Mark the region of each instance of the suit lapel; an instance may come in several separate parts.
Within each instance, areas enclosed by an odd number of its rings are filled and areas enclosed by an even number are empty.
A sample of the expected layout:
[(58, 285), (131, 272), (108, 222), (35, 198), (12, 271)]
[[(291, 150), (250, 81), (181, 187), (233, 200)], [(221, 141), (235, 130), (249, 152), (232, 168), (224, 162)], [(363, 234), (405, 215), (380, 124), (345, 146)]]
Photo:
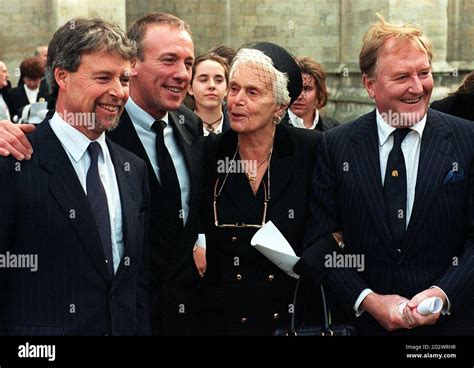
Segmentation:
[(51, 128), (48, 120), (44, 120), (39, 129), (37, 134), (41, 149), (39, 151), (41, 165), (50, 173), (49, 182), (49, 189), (71, 224), (77, 235), (102, 277), (107, 281), (109, 278), (104, 260), (104, 256), (98, 231), (84, 191), (80, 183), (76, 173), (59, 140), (54, 133)]
[(362, 117), (351, 136), (352, 143), (352, 158), (349, 169), (352, 167), (360, 188), (366, 199), (367, 206), (373, 222), (376, 231), (381, 239), (391, 241), (391, 234), (387, 223), (385, 203), (382, 188), (379, 153), (379, 145), (375, 111)]
[(126, 110), (124, 110), (121, 116), (119, 126), (112, 132), (108, 134), (110, 139), (124, 148), (135, 154), (144, 160), (147, 166), (149, 177), (150, 191), (156, 191), (162, 189), (156, 176), (150, 160), (142, 143), (134, 127), (130, 117)]
[(443, 179), (452, 164), (449, 160), (452, 149), (453, 148), (449, 137), (452, 133), (448, 127), (434, 110), (429, 109), (425, 128), (422, 137), (419, 162), (416, 185), (414, 205), (405, 239), (406, 244), (411, 244), (418, 230), (419, 226), (423, 224), (422, 218), (428, 216), (427, 212), (432, 201), (433, 196), (435, 196), (443, 182)]

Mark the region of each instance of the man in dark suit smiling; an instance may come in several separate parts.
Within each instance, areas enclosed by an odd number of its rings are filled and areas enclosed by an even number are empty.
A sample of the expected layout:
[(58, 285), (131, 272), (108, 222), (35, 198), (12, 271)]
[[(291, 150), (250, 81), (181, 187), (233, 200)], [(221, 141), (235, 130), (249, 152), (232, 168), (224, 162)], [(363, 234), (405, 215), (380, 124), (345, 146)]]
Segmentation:
[[(194, 258), (203, 253), (201, 246), (205, 246), (205, 238), (199, 238), (201, 247), (194, 247), (198, 237), (198, 212), (202, 187), (202, 145), (199, 140), (199, 119), (193, 112), (181, 106), (191, 79), (192, 66), (194, 61), (194, 48), (189, 25), (175, 16), (164, 13), (149, 13), (133, 23), (128, 32), (128, 37), (137, 44), (137, 59), (132, 69), (129, 98), (121, 116), (118, 128), (107, 135), (110, 139), (143, 159), (147, 164), (151, 198), (149, 235), (150, 249), (149, 265), (150, 269), (151, 319), (153, 334), (178, 335), (187, 335), (196, 333), (197, 317), (195, 304), (199, 283), (199, 277), (204, 275), (205, 267), (200, 263), (200, 276), (194, 264)], [(33, 129), (31, 125), (16, 125), (1, 121), (0, 126), (0, 155), (11, 154), (19, 160), (32, 158), (28, 140), (23, 133)]]
[[(345, 253), (365, 255), (365, 270), (360, 272), (349, 268), (332, 268), (329, 273), (329, 284), (333, 293), (340, 298), (360, 334), (388, 334), (387, 330), (403, 334), (473, 334), (472, 304), (473, 292), (474, 208), (474, 127), (467, 121), (434, 111), (428, 108), (433, 85), (431, 70), (432, 54), (431, 44), (418, 27), (389, 24), (381, 16), (365, 36), (360, 61), (364, 85), (370, 97), (375, 100), (376, 110), (352, 122), (327, 132), (315, 168), (312, 205), (314, 223), (310, 225), (306, 243), (310, 246), (327, 233), (342, 230), (344, 234)], [(443, 302), (442, 312), (424, 316), (417, 312), (418, 303), (429, 297), (439, 297)], [(405, 309), (399, 306), (407, 302)]]
[(105, 131), (112, 131), (117, 125), (129, 93), (128, 89), (131, 72), (131, 60), (136, 56), (136, 48), (119, 28), (99, 19), (90, 20), (77, 18), (65, 24), (54, 35), (50, 44), (47, 67), (47, 77), (57, 101), (56, 107), (29, 137), (35, 152), (30, 161), (16, 162), (12, 157), (0, 159), (0, 185), (2, 192), (0, 199), (0, 252), (12, 255), (35, 255), (38, 261), (37, 270), (11, 266), (1, 270), (0, 307), (0, 333), (11, 335), (133, 335), (150, 333), (148, 291), (146, 226), (149, 203), (149, 192), (146, 166), (143, 161), (106, 138)]

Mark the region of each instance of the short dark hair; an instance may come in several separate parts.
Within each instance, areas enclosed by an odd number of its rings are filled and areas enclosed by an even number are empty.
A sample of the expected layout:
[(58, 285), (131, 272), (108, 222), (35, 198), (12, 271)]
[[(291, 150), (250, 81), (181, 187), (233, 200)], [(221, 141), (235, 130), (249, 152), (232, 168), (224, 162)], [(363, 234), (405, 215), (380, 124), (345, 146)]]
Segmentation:
[(20, 71), (23, 78), (26, 77), (32, 79), (39, 79), (43, 78), (44, 74), (44, 69), (43, 64), (39, 58), (37, 57), (31, 57), (24, 59), (20, 65)]
[(128, 60), (133, 60), (136, 56), (136, 46), (126, 36), (119, 26), (110, 23), (99, 18), (92, 19), (80, 18), (74, 18), (59, 28), (53, 36), (48, 48), (48, 55), (46, 69), (46, 77), (49, 87), (51, 95), (56, 99), (59, 89), (59, 87), (55, 79), (54, 72), (56, 67), (72, 72), (76, 72), (80, 65), (82, 54), (94, 52), (104, 49), (110, 52), (115, 53)]
[(145, 37), (146, 32), (149, 26), (154, 25), (166, 25), (177, 28), (185, 30), (192, 38), (191, 30), (189, 24), (183, 20), (173, 15), (165, 13), (150, 13), (145, 15), (137, 20), (132, 24), (128, 30), (127, 35), (128, 38), (136, 43), (137, 47), (137, 56), (139, 60), (144, 61), (144, 49), (143, 40)]

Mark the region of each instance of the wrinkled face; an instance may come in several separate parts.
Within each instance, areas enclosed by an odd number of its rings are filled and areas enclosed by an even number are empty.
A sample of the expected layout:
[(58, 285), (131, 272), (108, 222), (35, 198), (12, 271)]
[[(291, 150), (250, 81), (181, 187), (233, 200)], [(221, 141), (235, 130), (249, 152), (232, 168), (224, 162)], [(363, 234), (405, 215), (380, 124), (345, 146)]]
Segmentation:
[(272, 80), (276, 77), (268, 71), (262, 70), (258, 70), (254, 64), (248, 63), (238, 65), (230, 80), (230, 87), (227, 99), (228, 110), (231, 127), (234, 131), (241, 133), (252, 133), (261, 129), (270, 128), (276, 115), (280, 116), (287, 105), (277, 106), (275, 100), (273, 93)]
[(433, 80), (429, 58), (426, 52), (422, 50), (412, 41), (389, 38), (379, 52), (375, 75), (372, 79), (364, 75), (364, 84), (370, 97), (374, 99), (377, 107), (385, 121), (394, 126), (410, 126), (421, 120), (426, 113), (429, 106), (429, 102), (433, 88)]
[(81, 64), (76, 72), (69, 72), (56, 68), (55, 76), (60, 88), (58, 97), (57, 112), (66, 114), (62, 118), (67, 121), (90, 138), (95, 140), (102, 132), (112, 130), (118, 125), (119, 119), (129, 95), (129, 84), (131, 73), (131, 62), (119, 55), (104, 51), (81, 55)]
[(5, 87), (7, 86), (8, 76), (9, 78), (7, 67), (5, 63), (1, 62), (0, 63), (0, 89)]
[(206, 60), (199, 63), (196, 68), (192, 83), (189, 88), (188, 93), (194, 97), (196, 109), (197, 111), (204, 109), (212, 110), (221, 107), (228, 88), (225, 76), (225, 71), (223, 66), (214, 60)]
[(34, 90), (38, 89), (41, 83), (41, 78), (34, 78), (24, 77), (23, 80), (28, 89), (33, 90)]
[(144, 49), (144, 60), (137, 60), (134, 70), (134, 76), (131, 85), (131, 95), (134, 101), (142, 108), (157, 119), (163, 117), (168, 111), (177, 109), (182, 103), (186, 95), (191, 79), (194, 56), (194, 47), (191, 37), (187, 31), (179, 28), (166, 25), (153, 25), (148, 28), (143, 41)]
[(303, 81), (303, 88), (301, 93), (297, 100), (291, 105), (290, 110), (297, 116), (302, 118), (311, 114), (312, 114), (319, 105), (319, 103), (317, 95), (316, 82), (313, 76), (304, 72), (302, 75)]

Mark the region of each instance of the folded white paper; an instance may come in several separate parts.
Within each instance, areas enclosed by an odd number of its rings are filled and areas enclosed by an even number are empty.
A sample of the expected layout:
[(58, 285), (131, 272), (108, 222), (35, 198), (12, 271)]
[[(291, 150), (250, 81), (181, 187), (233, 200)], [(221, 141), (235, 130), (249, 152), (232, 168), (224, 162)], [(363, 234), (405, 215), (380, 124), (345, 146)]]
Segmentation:
[(255, 247), (260, 252), (278, 267), (289, 275), (297, 279), (300, 277), (293, 272), (293, 267), (300, 258), (295, 253), (293, 249), (283, 235), (273, 223), (269, 221), (257, 231), (251, 240), (251, 245)]
[[(429, 297), (431, 298), (424, 299), (417, 307), (418, 314), (425, 315), (425, 316), (431, 314), (438, 313), (442, 310), (443, 304), (443, 302), (441, 298), (437, 297)], [(402, 313), (407, 303), (401, 303), (399, 306), (399, 312)]]

